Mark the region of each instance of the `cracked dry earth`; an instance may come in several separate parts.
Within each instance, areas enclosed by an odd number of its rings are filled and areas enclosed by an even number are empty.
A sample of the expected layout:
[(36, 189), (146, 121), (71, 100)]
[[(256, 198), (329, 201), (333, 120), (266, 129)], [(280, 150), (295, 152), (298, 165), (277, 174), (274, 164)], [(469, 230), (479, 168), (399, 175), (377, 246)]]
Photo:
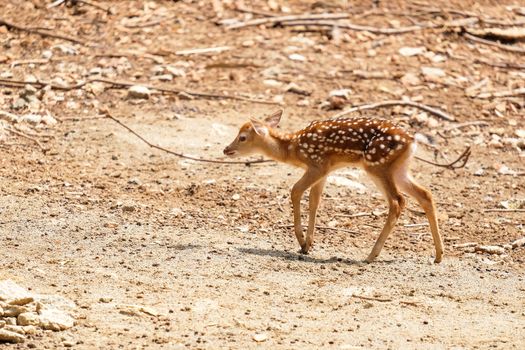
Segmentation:
[[(110, 120), (97, 118), (100, 105), (108, 106), (114, 115), (155, 144), (192, 155), (218, 158), (248, 116), (264, 116), (276, 107), (231, 100), (180, 99), (176, 96), (155, 94), (144, 100), (128, 100), (126, 90), (104, 87), (103, 92), (67, 91), (41, 98), (40, 107), (59, 119), (57, 126), (34, 128), (36, 135), (52, 134), (45, 144), (50, 150), (44, 154), (31, 141), (9, 135), (4, 138), (0, 159), (0, 279), (9, 279), (37, 293), (59, 295), (75, 302), (75, 326), (62, 332), (38, 331), (21, 344), (1, 344), (1, 348), (159, 349), (525, 349), (525, 248), (518, 247), (496, 256), (468, 249), (469, 243), (503, 246), (524, 236), (524, 213), (488, 211), (505, 201), (524, 198), (525, 178), (509, 171), (523, 172), (523, 150), (505, 143), (489, 145), (494, 136), (509, 137), (524, 127), (522, 103), (510, 100), (482, 101), (464, 96), (464, 87), (425, 81), (409, 87), (389, 79), (355, 80), (342, 76), (322, 80), (330, 68), (409, 71), (431, 64), (425, 57), (402, 57), (397, 54), (402, 46), (426, 46), (428, 51), (448, 48), (467, 59), (482, 55), (513, 61), (518, 55), (503, 53), (430, 32), (391, 36), (363, 35), (352, 32), (338, 45), (319, 32), (298, 33), (286, 28), (257, 28), (229, 32), (213, 24), (213, 7), (205, 1), (99, 2), (116, 10), (111, 16), (87, 6), (80, 15), (72, 8), (59, 7), (47, 10), (34, 1), (34, 12), (16, 17), (21, 23), (55, 24), (65, 31), (58, 17), (83, 27), (82, 36), (95, 40), (96, 34), (85, 19), (103, 18), (107, 31), (99, 40), (110, 49), (120, 34), (119, 45), (157, 52), (159, 43), (174, 50), (229, 44), (240, 49), (215, 54), (184, 57), (166, 56), (161, 64), (135, 57), (106, 59), (77, 44), (77, 55), (52, 52), (70, 68), (53, 61), (41, 66), (10, 66), (10, 60), (34, 58), (60, 41), (12, 31), (0, 35), (8, 60), (0, 65), (0, 70), (21, 79), (28, 73), (48, 80), (57, 76), (70, 80), (94, 68), (108, 68), (114, 79), (147, 81), (158, 65), (175, 64), (187, 70), (186, 77), (178, 77), (172, 84), (197, 90), (249, 92), (267, 100), (280, 95), (286, 104), (282, 130), (297, 130), (312, 120), (335, 114), (318, 108), (333, 89), (351, 88), (350, 104), (391, 99), (393, 93), (438, 105), (458, 118), (456, 123), (439, 120), (410, 108), (386, 108), (362, 113), (400, 121), (407, 129), (435, 136), (450, 160), (468, 144), (475, 146), (467, 167), (452, 172), (414, 161), (414, 178), (432, 190), (437, 204), (446, 250), (442, 264), (434, 264), (431, 237), (419, 207), (411, 200), (375, 263), (363, 264), (386, 218), (384, 200), (363, 173), (351, 168), (338, 171), (328, 182), (319, 213), (319, 227), (313, 249), (307, 257), (300, 254), (291, 228), (292, 218), (289, 190), (302, 171), (273, 163), (248, 166), (208, 164), (180, 159), (151, 148)], [(489, 76), (495, 86), (519, 77), (518, 73), (451, 59), (439, 65), (451, 76), (463, 75), (472, 83)], [(177, 14), (184, 21), (124, 31), (118, 24), (127, 19), (162, 12)], [(274, 80), (292, 80), (312, 92), (306, 107), (303, 96), (265, 85), (264, 70), (271, 66), (282, 70)], [(232, 70), (206, 69), (207, 64), (250, 60), (257, 64)], [(0, 91), (1, 109), (9, 109), (21, 91), (13, 86)], [(504, 7), (482, 2), (474, 10), (497, 17), (506, 13)], [(313, 1), (288, 1), (293, 13), (311, 12)], [(481, 117), (488, 124), (446, 131), (449, 127)], [(6, 1), (2, 12), (11, 16), (25, 6), (16, 1)], [(309, 58), (307, 62), (288, 62), (289, 46)], [(372, 16), (367, 24), (385, 26), (385, 18)], [(372, 4), (349, 1), (354, 9), (363, 11)], [(421, 146), (417, 155), (434, 160), (431, 151)], [(404, 1), (393, 1), (380, 9), (404, 7)], [(225, 5), (225, 18), (242, 16)], [(254, 1), (252, 6), (267, 10), (267, 1)], [(246, 40), (263, 40), (261, 45), (247, 46)], [(468, 9), (472, 1), (450, 3)], [(304, 46), (304, 38), (312, 39), (317, 47)], [(374, 57), (368, 51), (380, 40)], [(447, 139), (433, 135), (440, 129)], [(343, 57), (328, 64), (337, 53)]]

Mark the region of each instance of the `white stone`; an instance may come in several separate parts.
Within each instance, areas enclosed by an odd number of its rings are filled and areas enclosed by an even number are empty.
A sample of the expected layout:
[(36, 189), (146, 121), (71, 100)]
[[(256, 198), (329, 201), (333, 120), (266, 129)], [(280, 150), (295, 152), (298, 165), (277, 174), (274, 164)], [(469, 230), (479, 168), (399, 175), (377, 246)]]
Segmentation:
[(24, 288), (20, 286), (11, 280), (4, 280), (0, 282), (0, 300), (6, 301), (15, 299), (20, 298), (32, 297), (32, 294)]
[(263, 84), (266, 86), (274, 88), (280, 87), (284, 84), (282, 82), (272, 79), (265, 79), (264, 81), (263, 79)]
[(137, 99), (148, 99), (151, 94), (151, 90), (146, 87), (138, 85), (133, 85), (135, 86), (131, 86), (128, 90), (128, 98)]
[(352, 90), (350, 89), (336, 89), (338, 90), (333, 90), (329, 92), (329, 95), (330, 97), (335, 96), (342, 97), (346, 99), (349, 99), (352, 93)]
[(166, 70), (171, 74), (176, 77), (185, 77), (186, 75), (184, 69), (168, 65), (167, 67), (166, 65)]
[(424, 47), (401, 47), (398, 52), (403, 56), (407, 57), (420, 55), (424, 53), (426, 50), (426, 48)]
[(69, 315), (63, 311), (55, 309), (43, 309), (39, 311), (40, 325), (43, 329), (57, 331), (68, 329), (74, 326), (74, 319)]
[(289, 59), (295, 61), (299, 61), (303, 62), (307, 61), (306, 57), (300, 54), (294, 53), (288, 56)]
[(425, 67), (421, 67), (422, 74), (430, 78), (438, 78), (445, 77), (446, 75), (445, 71), (439, 68), (434, 67), (430, 67), (424, 66)]
[(253, 340), (257, 342), (263, 342), (267, 340), (268, 339), (268, 335), (265, 333), (257, 333), (252, 336)]

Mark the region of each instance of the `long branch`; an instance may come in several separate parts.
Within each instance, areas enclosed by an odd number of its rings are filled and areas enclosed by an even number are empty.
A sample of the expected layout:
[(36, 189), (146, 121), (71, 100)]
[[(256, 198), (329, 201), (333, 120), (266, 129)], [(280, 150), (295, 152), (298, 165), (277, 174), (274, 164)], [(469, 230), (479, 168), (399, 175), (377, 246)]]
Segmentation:
[(33, 34), (36, 34), (45, 37), (50, 37), (64, 40), (83, 45), (87, 45), (87, 42), (82, 40), (54, 32), (28, 28), (7, 21), (0, 17), (0, 26), (5, 25), (9, 29), (13, 29)]
[(365, 104), (356, 106), (345, 110), (331, 117), (332, 118), (337, 118), (353, 112), (372, 109), (381, 108), (379, 107), (395, 106), (399, 105), (404, 106), (409, 106), (421, 109), (430, 113), (442, 119), (449, 121), (455, 121), (454, 117), (440, 110), (421, 103), (411, 101), (399, 100), (389, 100), (370, 104)]
[(281, 103), (272, 101), (255, 99), (241, 96), (220, 94), (186, 90), (179, 88), (163, 87), (149, 84), (145, 84), (138, 82), (121, 81), (101, 78), (92, 78), (70, 86), (64, 86), (42, 81), (28, 82), (17, 80), (4, 79), (0, 78), (0, 85), (6, 85), (4, 86), (23, 88), (26, 84), (39, 86), (40, 87), (49, 86), (55, 90), (68, 91), (82, 88), (87, 84), (93, 82), (99, 82), (122, 87), (130, 87), (135, 85), (139, 85), (151, 89), (167, 93), (212, 99), (226, 99), (237, 100), (255, 103), (273, 105), (278, 105)]
[(468, 39), (475, 42), (490, 46), (493, 46), (505, 51), (523, 54), (525, 54), (525, 48), (514, 46), (502, 44), (498, 42), (496, 42), (478, 37), (468, 33), (466, 32), (461, 35), (465, 36)]
[(152, 148), (154, 148), (181, 158), (202, 162), (221, 164), (243, 164), (248, 165), (261, 163), (272, 162), (272, 160), (267, 160), (243, 161), (225, 161), (209, 159), (199, 158), (194, 157), (185, 155), (181, 153), (176, 152), (151, 143), (142, 136), (133, 130), (125, 124), (118, 119), (113, 116), (106, 108), (101, 110), (105, 117), (112, 120), (121, 126), (141, 140), (143, 142)]

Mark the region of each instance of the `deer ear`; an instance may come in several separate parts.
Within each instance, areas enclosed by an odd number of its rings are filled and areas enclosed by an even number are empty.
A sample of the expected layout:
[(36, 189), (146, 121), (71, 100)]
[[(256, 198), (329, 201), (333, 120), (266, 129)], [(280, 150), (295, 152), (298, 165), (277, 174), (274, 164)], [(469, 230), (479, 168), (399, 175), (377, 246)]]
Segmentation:
[(277, 110), (277, 111), (273, 113), (267, 117), (264, 120), (267, 125), (273, 128), (276, 127), (279, 123), (281, 119), (283, 112), (283, 110)]
[(263, 123), (255, 119), (251, 119), (250, 121), (253, 128), (256, 133), (261, 136), (265, 136), (269, 134), (269, 131), (266, 125)]

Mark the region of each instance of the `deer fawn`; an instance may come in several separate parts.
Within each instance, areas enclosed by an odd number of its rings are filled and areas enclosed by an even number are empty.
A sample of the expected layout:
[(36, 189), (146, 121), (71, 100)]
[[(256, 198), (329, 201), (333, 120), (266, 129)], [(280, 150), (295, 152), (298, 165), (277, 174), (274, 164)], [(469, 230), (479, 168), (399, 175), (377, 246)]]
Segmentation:
[[(431, 193), (416, 183), (408, 173), (409, 164), (417, 146), (414, 138), (401, 128), (388, 120), (367, 118), (345, 118), (314, 121), (305, 128), (294, 133), (282, 134), (275, 129), (280, 122), (282, 111), (278, 111), (262, 121), (252, 119), (243, 125), (233, 142), (224, 149), (224, 154), (228, 156), (237, 156), (261, 153), (275, 160), (304, 168), (306, 172), (292, 188), (291, 197), (293, 206), (295, 234), (300, 245), (302, 253), (307, 254), (313, 242), (316, 219), (316, 214), (325, 182), (329, 173), (339, 168), (351, 165), (362, 167), (386, 197), (389, 207), (387, 220), (373, 248), (366, 261), (371, 262), (379, 255), (386, 240), (405, 206), (405, 200), (401, 192), (415, 198), (424, 210), (429, 222), (436, 251), (435, 263), (441, 262), (444, 249), (436, 217), (436, 210)], [(300, 200), (307, 188), (311, 188), (309, 196), (309, 217), (306, 238), (302, 233)]]

